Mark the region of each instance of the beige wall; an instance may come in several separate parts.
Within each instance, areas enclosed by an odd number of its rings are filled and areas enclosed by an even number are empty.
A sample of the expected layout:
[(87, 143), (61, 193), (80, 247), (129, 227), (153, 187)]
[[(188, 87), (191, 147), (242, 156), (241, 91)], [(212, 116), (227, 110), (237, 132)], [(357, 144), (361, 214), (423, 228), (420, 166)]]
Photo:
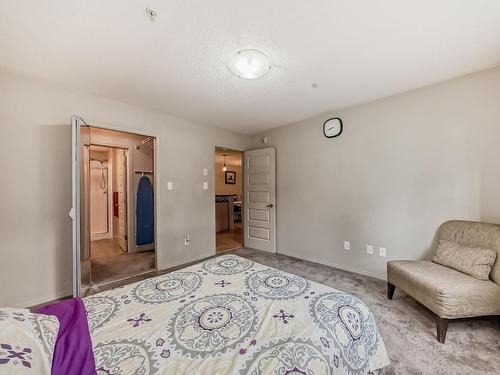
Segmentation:
[[(500, 69), (494, 69), (342, 111), (329, 113), (266, 133), (269, 143), (277, 148), (277, 245), (280, 252), (383, 277), (387, 259), (416, 259), (428, 255), (438, 224), (447, 219), (454, 218), (500, 222), (500, 147)], [(80, 114), (90, 123), (146, 132), (158, 138), (158, 229), (158, 259), (160, 268), (165, 268), (213, 254), (215, 245), (213, 156), (215, 145), (242, 150), (247, 148), (249, 138), (220, 129), (197, 125), (174, 117), (100, 97), (29, 80), (0, 72), (0, 156), (3, 161), (0, 202), (0, 306), (21, 306), (34, 304), (68, 294), (71, 290), (71, 228), (68, 212), (71, 206), (70, 115)], [(345, 130), (340, 138), (329, 140), (323, 137), (321, 129), (324, 119), (335, 115), (344, 118)], [(368, 256), (364, 248), (366, 244), (387, 247), (388, 257)], [(344, 240), (350, 240), (352, 249), (349, 253), (342, 249)], [(184, 247), (184, 234), (191, 234), (191, 246)], [(174, 191), (166, 191), (167, 180), (174, 182)], [(207, 179), (210, 189), (204, 192), (202, 185)], [(253, 147), (262, 146), (255, 135)], [(203, 167), (209, 170), (208, 178), (203, 176)]]
[[(345, 110), (332, 112), (256, 136), (253, 144), (260, 147), (259, 136), (268, 135), (269, 143), (277, 148), (277, 246), (279, 252), (384, 277), (386, 261), (390, 259), (418, 259), (428, 256), (439, 223), (451, 218), (500, 222), (500, 67)], [(344, 121), (344, 132), (339, 138), (327, 139), (322, 135), (322, 123), (332, 116), (340, 116)], [(366, 244), (387, 248), (388, 258), (366, 255)], [(343, 240), (351, 240), (351, 251), (343, 251)]]
[[(238, 151), (228, 150), (222, 151), (224, 150), (217, 149), (215, 155), (215, 194), (222, 195), (226, 195), (237, 194), (241, 199), (242, 189), (242, 169), (241, 165), (242, 161), (242, 153)], [(226, 159), (226, 167), (227, 171), (232, 171), (236, 172), (236, 184), (225, 184), (225, 173), (223, 170), (224, 159), (222, 154), (227, 154)]]
[[(0, 158), (3, 162), (0, 203), (0, 306), (27, 306), (70, 294), (72, 274), (71, 223), (68, 215), (71, 205), (71, 143), (70, 116), (80, 114), (88, 123), (131, 130), (138, 130), (158, 137), (158, 262), (161, 269), (215, 254), (214, 186), (213, 159), (215, 145), (237, 149), (246, 149), (249, 138), (221, 129), (199, 125), (157, 112), (93, 95), (0, 72)], [(191, 234), (191, 245), (184, 246), (185, 234)], [(174, 191), (167, 191), (167, 181), (173, 181)], [(209, 191), (202, 190), (204, 180), (209, 181)], [(209, 176), (203, 176), (203, 168), (209, 169)]]

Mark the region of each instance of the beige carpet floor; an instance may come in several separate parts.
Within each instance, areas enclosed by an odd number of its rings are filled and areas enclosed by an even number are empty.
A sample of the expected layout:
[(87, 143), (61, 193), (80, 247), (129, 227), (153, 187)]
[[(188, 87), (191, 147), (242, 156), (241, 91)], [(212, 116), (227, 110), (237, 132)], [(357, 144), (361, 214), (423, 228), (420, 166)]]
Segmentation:
[(100, 284), (124, 278), (131, 277), (146, 272), (155, 270), (155, 258), (154, 251), (146, 251), (146, 252), (116, 255), (104, 258), (91, 259), (91, 279), (93, 284)]
[(102, 240), (91, 241), (91, 283), (93, 290), (101, 290), (96, 287), (114, 281), (132, 277), (146, 272), (155, 270), (155, 257), (154, 250), (136, 253), (125, 253), (121, 248), (117, 239), (106, 239)]
[(269, 266), (289, 272), (352, 294), (364, 301), (372, 310), (385, 343), (392, 364), (383, 370), (381, 374), (414, 375), (500, 375), (500, 330), (494, 318), (488, 317), (450, 322), (445, 345), (437, 342), (434, 318), (431, 312), (396, 288), (394, 300), (390, 301), (386, 298), (386, 283), (381, 280), (294, 258), (247, 249), (241, 249), (231, 252)]

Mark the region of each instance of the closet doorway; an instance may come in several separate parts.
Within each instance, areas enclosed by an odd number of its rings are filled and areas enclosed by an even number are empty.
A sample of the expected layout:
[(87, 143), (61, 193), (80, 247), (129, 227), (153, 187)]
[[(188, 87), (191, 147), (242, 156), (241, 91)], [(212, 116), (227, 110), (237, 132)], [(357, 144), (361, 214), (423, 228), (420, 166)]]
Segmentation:
[(150, 276), (156, 274), (154, 202), (155, 172), (155, 138), (147, 136), (89, 126), (80, 126), (80, 145), (81, 149), (80, 162), (80, 196), (81, 248), (80, 252), (81, 266), (81, 282), (80, 295), (85, 296), (122, 284), (133, 278)]

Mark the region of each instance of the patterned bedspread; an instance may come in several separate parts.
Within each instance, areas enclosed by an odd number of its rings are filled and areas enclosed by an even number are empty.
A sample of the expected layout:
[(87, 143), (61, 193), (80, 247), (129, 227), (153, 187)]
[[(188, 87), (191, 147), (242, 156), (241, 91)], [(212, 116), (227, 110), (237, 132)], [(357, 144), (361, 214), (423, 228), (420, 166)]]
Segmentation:
[(181, 270), (92, 296), (84, 299), (98, 374), (208, 374), (212, 375), (237, 374), (305, 374), (309, 375), (332, 374), (371, 374), (390, 363), (385, 348), (371, 312), (362, 301), (351, 295), (288, 273), (273, 269), (234, 255), (223, 255)]

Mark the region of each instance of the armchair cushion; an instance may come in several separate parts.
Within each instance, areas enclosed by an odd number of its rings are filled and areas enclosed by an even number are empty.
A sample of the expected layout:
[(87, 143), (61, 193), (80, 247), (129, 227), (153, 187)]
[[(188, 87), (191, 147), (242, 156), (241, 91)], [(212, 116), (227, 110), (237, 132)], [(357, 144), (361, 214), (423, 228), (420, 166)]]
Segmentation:
[(466, 247), (475, 248), (491, 249), (497, 252), (497, 260), (493, 266), (490, 275), (490, 279), (494, 281), (497, 285), (500, 285), (500, 225), (478, 222), (452, 220), (446, 222), (441, 225), (439, 233), (439, 240), (444, 240), (451, 241)]
[(444, 240), (440, 240), (435, 254), (432, 260), (433, 262), (456, 270), (464, 273), (478, 279), (485, 280), (489, 280), (489, 276), (493, 265), (494, 265), (497, 253), (491, 249), (473, 248), (462, 246), (453, 242)]

